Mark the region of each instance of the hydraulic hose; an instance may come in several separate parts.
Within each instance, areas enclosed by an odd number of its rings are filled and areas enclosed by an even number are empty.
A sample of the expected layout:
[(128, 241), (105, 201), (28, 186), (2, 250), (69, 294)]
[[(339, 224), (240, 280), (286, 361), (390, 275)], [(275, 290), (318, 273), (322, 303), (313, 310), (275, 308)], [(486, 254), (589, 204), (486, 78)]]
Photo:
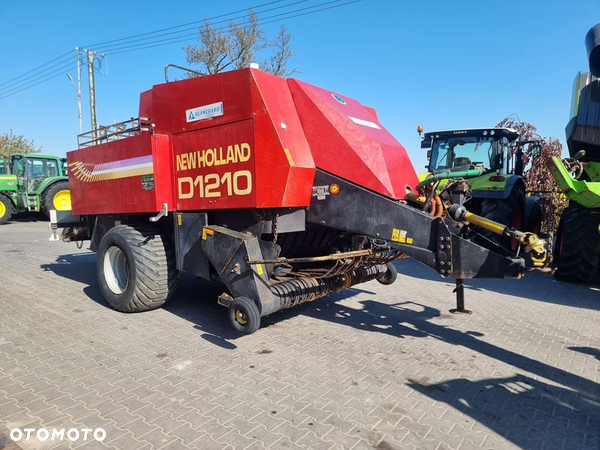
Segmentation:
[(419, 183), (416, 187), (416, 190), (420, 192), (423, 188), (438, 181), (453, 178), (474, 178), (479, 176), (483, 174), (484, 170), (480, 169), (471, 169), (463, 171), (456, 171), (454, 172), (450, 170), (436, 174), (427, 178)]

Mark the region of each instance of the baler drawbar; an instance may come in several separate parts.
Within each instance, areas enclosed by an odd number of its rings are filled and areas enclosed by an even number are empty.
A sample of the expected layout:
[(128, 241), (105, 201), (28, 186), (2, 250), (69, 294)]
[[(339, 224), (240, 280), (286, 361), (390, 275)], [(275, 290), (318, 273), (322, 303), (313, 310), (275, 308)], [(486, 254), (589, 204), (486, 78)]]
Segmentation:
[[(252, 333), (260, 327), (260, 318), (373, 279), (388, 285), (397, 279), (394, 260), (408, 256), (436, 270), (444, 277), (457, 279), (458, 311), (464, 312), (463, 280), (471, 278), (519, 278), (526, 270), (546, 270), (546, 243), (530, 233), (524, 233), (465, 212), (461, 205), (441, 204), (432, 216), (418, 199), (426, 197), (404, 148), (382, 126), (375, 111), (348, 97), (295, 80), (276, 77), (252, 68), (157, 85), (141, 95), (139, 127), (128, 122), (126, 135), (118, 133), (118, 124), (88, 135), (79, 149), (68, 153), (74, 216), (60, 213), (53, 220), (53, 228), (64, 227), (62, 238), (67, 241), (91, 240), (90, 248), (98, 253), (97, 271), (100, 288), (107, 302), (118, 311), (133, 312), (160, 307), (174, 292), (180, 270), (207, 279), (217, 276), (228, 289), (217, 301), (228, 308), (231, 324), (239, 333)], [(522, 250), (531, 253), (532, 267), (526, 267), (525, 260), (488, 240), (474, 242), (469, 223), (519, 240)], [(448, 174), (463, 183), (462, 174)]]

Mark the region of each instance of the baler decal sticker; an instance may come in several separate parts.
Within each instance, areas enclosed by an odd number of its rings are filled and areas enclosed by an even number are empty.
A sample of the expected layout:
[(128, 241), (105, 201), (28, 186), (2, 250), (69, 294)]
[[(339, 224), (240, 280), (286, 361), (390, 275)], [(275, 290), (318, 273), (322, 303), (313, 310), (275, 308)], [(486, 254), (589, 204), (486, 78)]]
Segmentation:
[(361, 119), (348, 116), (350, 120), (359, 125), (362, 125), (371, 128), (378, 129), (382, 129), (378, 125), (373, 122), (368, 121)]
[(91, 171), (85, 163), (78, 161), (69, 164), (70, 171), (78, 179), (85, 182), (93, 182), (153, 174), (153, 159), (151, 155), (104, 163), (93, 165)]

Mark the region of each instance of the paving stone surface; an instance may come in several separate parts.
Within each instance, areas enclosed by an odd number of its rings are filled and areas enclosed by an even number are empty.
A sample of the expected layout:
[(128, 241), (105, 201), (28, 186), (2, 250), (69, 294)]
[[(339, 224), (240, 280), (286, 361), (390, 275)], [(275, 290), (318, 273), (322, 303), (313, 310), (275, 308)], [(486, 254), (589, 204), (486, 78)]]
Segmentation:
[[(390, 287), (371, 282), (336, 295), (264, 318), (260, 331), (240, 338), (230, 329), (224, 309), (215, 303), (223, 285), (183, 277), (176, 296), (160, 310), (129, 315), (110, 310), (96, 286), (95, 254), (71, 244), (48, 242), (48, 224), (25, 217), (0, 227), (0, 448), (13, 449), (296, 449), (435, 449), (600, 449), (600, 293), (597, 287), (565, 284), (543, 275), (529, 275), (521, 280), (467, 280), (467, 306), (475, 312), (469, 317), (448, 314), (453, 304), (452, 284), (412, 260), (397, 261), (398, 281)], [(24, 440), (14, 443), (8, 436), (13, 428), (105, 429), (106, 440)]]

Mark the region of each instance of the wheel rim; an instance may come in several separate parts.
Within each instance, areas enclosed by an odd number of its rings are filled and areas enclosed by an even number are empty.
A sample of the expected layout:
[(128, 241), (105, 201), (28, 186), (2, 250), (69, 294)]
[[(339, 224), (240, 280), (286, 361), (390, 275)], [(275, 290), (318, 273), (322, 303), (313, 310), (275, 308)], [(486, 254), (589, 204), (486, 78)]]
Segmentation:
[[(522, 215), (523, 213), (521, 205), (517, 205), (513, 214), (512, 222), (511, 226), (516, 230), (521, 231), (522, 225)], [(511, 250), (516, 251), (519, 244), (519, 240), (511, 237)]]
[(71, 210), (71, 201), (70, 190), (61, 190), (55, 194), (53, 200), (53, 204), (55, 209), (61, 211), (67, 210)]
[(7, 211), (7, 209), (5, 205), (1, 200), (0, 203), (0, 218), (4, 217)]
[(129, 269), (126, 257), (122, 250), (118, 247), (112, 245), (107, 252), (104, 261), (104, 273), (106, 282), (109, 288), (114, 294), (118, 295), (122, 294), (127, 288), (129, 280)]
[(238, 323), (242, 325), (246, 325), (248, 322), (248, 317), (247, 312), (240, 308), (237, 308), (235, 312), (235, 318)]

